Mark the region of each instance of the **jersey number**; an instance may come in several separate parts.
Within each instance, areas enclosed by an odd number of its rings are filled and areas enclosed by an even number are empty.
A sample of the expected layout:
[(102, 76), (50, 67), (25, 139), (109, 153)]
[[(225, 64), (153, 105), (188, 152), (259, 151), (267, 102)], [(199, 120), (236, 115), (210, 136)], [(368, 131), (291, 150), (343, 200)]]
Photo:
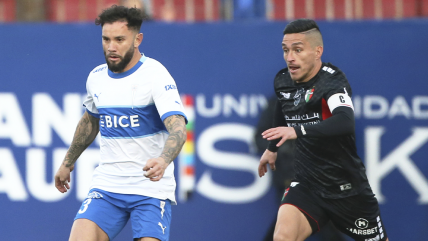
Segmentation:
[(87, 200), (83, 202), (83, 209), (81, 209), (77, 212), (80, 214), (84, 213), (87, 209), (89, 204), (91, 203), (92, 199), (87, 199)]
[(341, 95), (339, 97), (341, 103), (345, 103), (344, 97)]

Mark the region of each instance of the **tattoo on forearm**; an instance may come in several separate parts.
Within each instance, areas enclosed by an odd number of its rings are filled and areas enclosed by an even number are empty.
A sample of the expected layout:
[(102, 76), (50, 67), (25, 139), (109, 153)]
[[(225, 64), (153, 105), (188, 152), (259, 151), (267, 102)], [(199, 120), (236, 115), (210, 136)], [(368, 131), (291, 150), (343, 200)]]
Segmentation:
[(71, 167), (76, 161), (81, 154), (93, 141), (96, 137), (99, 131), (99, 119), (92, 116), (85, 112), (85, 113), (79, 122), (76, 129), (73, 140), (68, 150), (65, 158), (63, 164), (67, 167)]
[(167, 117), (164, 121), (165, 126), (169, 132), (169, 136), (167, 139), (161, 156), (168, 164), (172, 162), (178, 155), (182, 148), (186, 140), (187, 136), (186, 131), (185, 120), (183, 116), (179, 115), (174, 115)]

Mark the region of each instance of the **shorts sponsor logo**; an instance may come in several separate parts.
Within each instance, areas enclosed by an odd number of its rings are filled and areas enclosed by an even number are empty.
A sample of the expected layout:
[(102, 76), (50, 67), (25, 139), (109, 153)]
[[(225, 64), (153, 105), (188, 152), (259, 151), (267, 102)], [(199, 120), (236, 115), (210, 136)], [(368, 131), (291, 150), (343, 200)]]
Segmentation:
[(90, 193), (89, 193), (87, 197), (87, 199), (96, 199), (103, 198), (103, 195), (98, 192), (94, 191)]
[(358, 218), (355, 222), (356, 227), (358, 227), (360, 229), (364, 229), (368, 227), (369, 223), (367, 220), (362, 218)]
[(361, 235), (372, 235), (378, 232), (378, 227), (373, 227), (375, 228), (365, 229), (349, 228), (347, 228), (348, 231), (354, 234)]

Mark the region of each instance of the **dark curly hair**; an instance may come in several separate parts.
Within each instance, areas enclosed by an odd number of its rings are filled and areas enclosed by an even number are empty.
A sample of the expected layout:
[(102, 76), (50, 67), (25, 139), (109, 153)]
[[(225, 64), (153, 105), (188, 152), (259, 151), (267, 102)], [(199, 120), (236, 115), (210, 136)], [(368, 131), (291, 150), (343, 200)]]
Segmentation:
[(128, 29), (133, 30), (139, 31), (143, 22), (144, 17), (144, 13), (140, 9), (136, 8), (130, 8), (123, 6), (114, 5), (106, 9), (96, 18), (95, 23), (97, 25), (101, 25), (101, 27), (106, 23), (113, 23), (117, 21), (126, 21), (127, 23)]

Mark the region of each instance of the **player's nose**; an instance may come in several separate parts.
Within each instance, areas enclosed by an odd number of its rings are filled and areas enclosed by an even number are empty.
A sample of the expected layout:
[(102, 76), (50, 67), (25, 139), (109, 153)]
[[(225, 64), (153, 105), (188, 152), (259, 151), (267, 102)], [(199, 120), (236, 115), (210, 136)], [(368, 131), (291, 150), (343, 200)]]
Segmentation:
[(294, 55), (291, 50), (290, 53), (288, 53), (286, 57), (286, 61), (289, 63), (293, 62), (295, 60)]
[(117, 51), (117, 47), (116, 44), (115, 44), (112, 42), (110, 42), (107, 47), (108, 52), (116, 52)]

